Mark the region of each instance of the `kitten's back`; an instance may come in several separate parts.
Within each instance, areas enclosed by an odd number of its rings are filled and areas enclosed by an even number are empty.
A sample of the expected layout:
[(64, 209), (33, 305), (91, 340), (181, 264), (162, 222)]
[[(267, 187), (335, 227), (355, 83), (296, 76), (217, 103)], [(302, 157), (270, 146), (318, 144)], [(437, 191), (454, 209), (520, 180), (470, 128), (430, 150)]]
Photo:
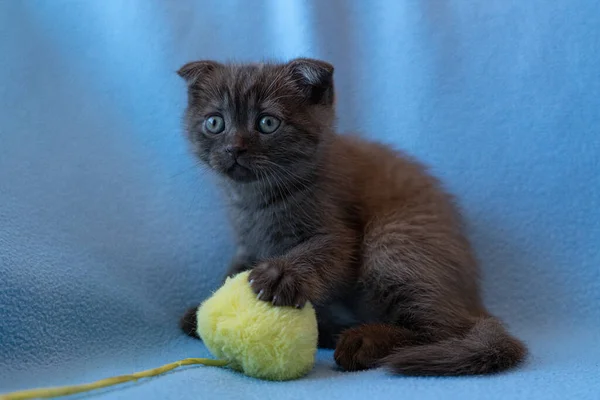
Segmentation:
[(458, 214), (454, 208), (452, 197), (443, 190), (439, 181), (427, 172), (423, 165), (408, 155), (383, 144), (363, 139), (356, 135), (336, 135), (330, 150), (327, 170), (334, 189), (341, 191), (341, 195), (351, 195), (360, 203), (365, 222), (388, 210), (396, 212), (436, 214), (450, 224), (456, 223)]

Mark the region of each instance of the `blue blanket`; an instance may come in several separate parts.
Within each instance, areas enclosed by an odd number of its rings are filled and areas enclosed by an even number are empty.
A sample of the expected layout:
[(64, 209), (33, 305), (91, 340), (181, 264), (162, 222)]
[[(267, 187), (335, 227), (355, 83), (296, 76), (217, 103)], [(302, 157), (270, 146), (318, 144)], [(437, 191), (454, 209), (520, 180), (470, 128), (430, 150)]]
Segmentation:
[(201, 2), (149, 0), (62, 1), (0, 0), (0, 392), (47, 385), (75, 384), (161, 365), (184, 357), (209, 355), (201, 343), (183, 336), (176, 325), (180, 314), (215, 290), (232, 250), (231, 234), (212, 178), (196, 168), (180, 132), (186, 88), (174, 71), (187, 61), (203, 58), (253, 60), (268, 58), (284, 59), (302, 55), (324, 58), (335, 64), (340, 131), (354, 131), (404, 149), (427, 162), (461, 200), (483, 269), (485, 301), (531, 348), (531, 357), (521, 368), (499, 376), (445, 379), (396, 377), (379, 370), (346, 374), (334, 369), (331, 352), (320, 352), (318, 365), (308, 378), (286, 383), (259, 382), (220, 368), (193, 367), (154, 379), (99, 392), (101, 399), (298, 398), (450, 398), (597, 399), (600, 394), (600, 31), (600, 2), (593, 0), (451, 0), (387, 1), (205, 0)]

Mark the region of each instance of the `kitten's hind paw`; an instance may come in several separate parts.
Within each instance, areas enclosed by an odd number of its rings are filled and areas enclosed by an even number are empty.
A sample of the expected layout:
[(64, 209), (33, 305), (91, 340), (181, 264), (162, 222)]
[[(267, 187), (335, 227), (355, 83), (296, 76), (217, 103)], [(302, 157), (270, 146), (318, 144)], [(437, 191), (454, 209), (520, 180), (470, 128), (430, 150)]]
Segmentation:
[(197, 332), (197, 311), (198, 307), (194, 307), (189, 309), (188, 309), (184, 315), (180, 320), (180, 328), (188, 335), (195, 338), (200, 339)]

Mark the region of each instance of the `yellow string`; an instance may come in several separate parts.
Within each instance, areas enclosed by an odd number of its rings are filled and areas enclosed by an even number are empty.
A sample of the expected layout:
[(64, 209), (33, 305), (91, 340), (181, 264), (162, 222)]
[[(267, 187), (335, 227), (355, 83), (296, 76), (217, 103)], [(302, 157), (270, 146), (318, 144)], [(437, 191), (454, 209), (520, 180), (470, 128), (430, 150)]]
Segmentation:
[(77, 385), (19, 391), (0, 395), (0, 400), (26, 400), (40, 398), (52, 398), (71, 395), (107, 387), (127, 382), (136, 381), (140, 379), (153, 377), (175, 369), (182, 366), (193, 365), (219, 366), (220, 367), (226, 366), (228, 362), (224, 360), (217, 360), (202, 358), (189, 358), (167, 364), (160, 367), (139, 372), (134, 373), (130, 375), (124, 375), (103, 379), (92, 383)]

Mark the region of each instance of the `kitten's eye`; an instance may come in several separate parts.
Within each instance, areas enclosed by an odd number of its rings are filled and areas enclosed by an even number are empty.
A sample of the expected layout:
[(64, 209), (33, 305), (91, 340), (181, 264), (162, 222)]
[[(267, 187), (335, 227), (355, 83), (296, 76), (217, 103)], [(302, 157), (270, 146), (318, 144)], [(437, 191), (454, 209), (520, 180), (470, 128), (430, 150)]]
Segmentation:
[(224, 120), (221, 116), (215, 115), (208, 117), (205, 121), (205, 127), (207, 131), (213, 134), (218, 134), (222, 132), (224, 130), (225, 126)]
[(258, 122), (258, 129), (261, 133), (268, 134), (275, 132), (278, 128), (280, 126), (281, 122), (280, 120), (272, 116), (267, 115), (262, 117), (261, 117)]

